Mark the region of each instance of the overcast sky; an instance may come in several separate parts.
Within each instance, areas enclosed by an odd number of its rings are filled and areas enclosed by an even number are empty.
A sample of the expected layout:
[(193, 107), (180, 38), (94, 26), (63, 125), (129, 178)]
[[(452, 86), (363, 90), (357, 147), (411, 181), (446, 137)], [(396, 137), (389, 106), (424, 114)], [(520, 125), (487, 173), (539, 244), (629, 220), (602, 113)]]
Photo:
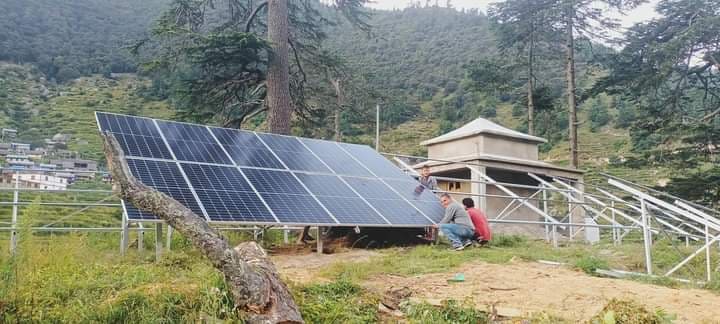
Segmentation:
[[(625, 15), (621, 15), (616, 13), (610, 14), (621, 20), (623, 27), (628, 27), (637, 22), (648, 20), (656, 15), (654, 8), (655, 4), (660, 0), (651, 0), (648, 2)], [(500, 2), (496, 0), (451, 0), (452, 6), (456, 8), (478, 8), (484, 12), (485, 12), (489, 4), (495, 2)], [(408, 6), (411, 0), (374, 0), (374, 3), (369, 6), (374, 8), (391, 10), (395, 8), (400, 9)], [(445, 6), (448, 0), (438, 0), (438, 4), (441, 6)], [(425, 4), (425, 0), (421, 0), (421, 3)], [(436, 0), (430, 0), (433, 4)]]

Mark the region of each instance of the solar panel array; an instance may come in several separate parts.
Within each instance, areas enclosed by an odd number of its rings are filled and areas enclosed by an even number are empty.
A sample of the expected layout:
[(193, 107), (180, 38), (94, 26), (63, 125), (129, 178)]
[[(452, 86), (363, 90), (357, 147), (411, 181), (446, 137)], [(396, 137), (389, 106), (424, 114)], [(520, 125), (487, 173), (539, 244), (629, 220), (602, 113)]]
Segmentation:
[[(442, 218), (443, 209), (435, 195), (368, 146), (206, 126), (99, 112), (95, 112), (100, 131), (113, 133), (122, 147), (132, 174), (142, 182), (170, 196), (210, 222), (227, 222), (247, 224), (295, 224), (300, 225), (423, 226), (435, 223)], [(158, 221), (156, 217), (124, 203), (128, 219), (134, 221)]]

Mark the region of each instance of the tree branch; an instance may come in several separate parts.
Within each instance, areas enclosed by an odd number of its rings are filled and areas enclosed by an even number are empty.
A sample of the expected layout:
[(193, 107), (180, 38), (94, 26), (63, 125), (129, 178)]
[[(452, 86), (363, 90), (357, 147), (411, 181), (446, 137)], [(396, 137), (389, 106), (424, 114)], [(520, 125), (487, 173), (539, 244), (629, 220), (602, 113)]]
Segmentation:
[(303, 78), (302, 80), (304, 84), (307, 80), (307, 77), (302, 66), (299, 56), (298, 52), (291, 39), (288, 39), (288, 42), (293, 52), (296, 63), (301, 74)]
[(114, 179), (120, 190), (120, 196), (141, 210), (159, 217), (192, 242), (195, 247), (199, 249), (224, 276), (237, 308), (249, 314), (249, 323), (302, 323), (303, 321), (295, 303), (287, 287), (279, 278), (277, 271), (261, 247), (254, 242), (243, 243), (234, 249), (229, 246), (227, 241), (201, 217), (197, 215), (191, 210), (165, 194), (143, 184), (132, 175), (120, 145), (112, 133), (103, 133), (105, 154)]
[(260, 10), (268, 4), (268, 2), (266, 1), (262, 1), (264, 2), (259, 3), (257, 7), (252, 11), (245, 24), (245, 28), (244, 29), (246, 33), (249, 32), (251, 27), (252, 23)]

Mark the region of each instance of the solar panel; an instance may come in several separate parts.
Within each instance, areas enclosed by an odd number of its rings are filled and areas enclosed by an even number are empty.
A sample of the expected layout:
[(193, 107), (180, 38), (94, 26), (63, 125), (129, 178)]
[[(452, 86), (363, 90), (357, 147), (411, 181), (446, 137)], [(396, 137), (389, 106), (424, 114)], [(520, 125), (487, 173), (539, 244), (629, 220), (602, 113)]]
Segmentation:
[(344, 150), (335, 142), (308, 139), (302, 138), (301, 141), (327, 165), (331, 168), (334, 173), (341, 175), (348, 175), (372, 177), (372, 173), (371, 173)]
[(114, 134), (125, 154), (129, 156), (165, 159), (172, 159), (172, 155), (163, 141), (152, 119), (133, 117), (103, 113), (97, 113), (97, 118), (100, 130), (110, 132)]
[(273, 215), (237, 168), (228, 166), (203, 165), (187, 163), (183, 163), (182, 168), (191, 184), (195, 188), (199, 199), (205, 207), (210, 221), (227, 221), (257, 223), (277, 223)]
[[(97, 112), (96, 116), (100, 130), (114, 133), (125, 153), (132, 173), (143, 183), (169, 195), (209, 221), (261, 224), (396, 226), (426, 226), (441, 219), (444, 211), (435, 195), (399, 169), (395, 165), (367, 146), (252, 132)], [(124, 204), (129, 219), (135, 221), (158, 220), (154, 216), (140, 211), (130, 204)]]
[(433, 223), (406, 201), (399, 199), (367, 199), (368, 203), (381, 213), (391, 224), (398, 225), (430, 225)]
[(406, 179), (410, 177), (403, 172), (388, 160), (383, 157), (374, 150), (367, 146), (354, 144), (340, 143), (338, 144), (374, 174), (378, 177), (385, 178)]
[(158, 121), (158, 126), (164, 135), (177, 160), (202, 162), (231, 165), (233, 164), (207, 128), (203, 126), (163, 121)]
[(337, 176), (329, 175), (319, 175), (299, 173), (295, 173), (299, 179), (308, 189), (312, 193), (317, 196), (346, 197), (360, 197), (356, 193)]
[(363, 197), (370, 199), (402, 199), (402, 197), (400, 196), (389, 187), (384, 184), (380, 179), (373, 179), (350, 177), (343, 177), (344, 180), (356, 191)]
[(439, 203), (438, 199), (432, 191), (423, 186), (418, 182), (412, 179), (408, 178), (407, 180), (393, 179), (384, 179), (383, 181), (397, 192), (406, 199), (410, 201), (434, 201)]
[[(171, 162), (126, 158), (131, 173), (141, 182), (155, 189), (168, 195), (190, 209), (199, 216), (204, 216), (203, 212), (193, 195), (179, 168), (175, 162)], [(140, 210), (130, 204), (126, 204), (126, 209), (128, 213), (128, 218), (132, 220), (157, 220), (155, 216)]]
[(299, 224), (317, 224), (338, 225), (333, 219), (312, 196), (308, 195), (285, 194), (271, 193), (260, 193), (280, 221), (284, 223)]
[(227, 129), (219, 128), (211, 128), (212, 132), (238, 166), (245, 166), (278, 169), (286, 169), (282, 164), (262, 142), (255, 134), (251, 132)]
[(320, 160), (296, 138), (292, 137), (268, 134), (258, 134), (262, 141), (267, 144), (284, 164), (291, 170), (295, 170), (330, 173), (331, 172), (324, 163)]

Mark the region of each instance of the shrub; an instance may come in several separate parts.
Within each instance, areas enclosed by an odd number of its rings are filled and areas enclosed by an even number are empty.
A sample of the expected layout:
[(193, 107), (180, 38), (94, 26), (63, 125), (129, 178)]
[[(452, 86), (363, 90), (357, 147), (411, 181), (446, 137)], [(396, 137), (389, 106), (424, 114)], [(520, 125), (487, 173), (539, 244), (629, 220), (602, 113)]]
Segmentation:
[(595, 324), (659, 324), (672, 323), (674, 316), (668, 314), (660, 309), (653, 312), (649, 311), (643, 306), (631, 300), (623, 300), (612, 298), (600, 312), (591, 319), (590, 323)]
[(516, 247), (526, 242), (526, 238), (522, 236), (518, 235), (496, 235), (490, 243), (494, 247)]
[(589, 274), (594, 275), (596, 269), (607, 269), (608, 265), (607, 261), (597, 258), (593, 256), (585, 256), (575, 261), (574, 266), (584, 272)]
[(451, 323), (456, 324), (466, 323), (470, 324), (485, 323), (490, 323), (487, 314), (474, 308), (471, 302), (465, 301), (461, 303), (454, 300), (447, 300), (442, 302), (442, 306), (438, 307), (426, 303), (414, 304), (405, 304), (403, 309), (408, 318), (411, 323)]

